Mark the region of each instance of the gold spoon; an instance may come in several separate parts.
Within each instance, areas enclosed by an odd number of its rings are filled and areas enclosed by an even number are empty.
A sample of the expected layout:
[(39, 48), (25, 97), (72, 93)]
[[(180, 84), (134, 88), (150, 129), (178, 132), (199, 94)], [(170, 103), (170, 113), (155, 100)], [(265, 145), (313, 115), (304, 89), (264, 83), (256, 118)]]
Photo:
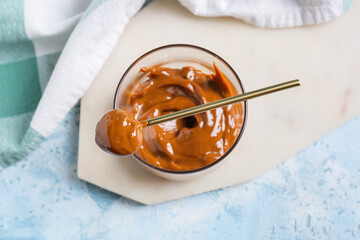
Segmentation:
[(300, 86), (300, 80), (296, 79), (267, 87), (245, 93), (216, 101), (200, 105), (175, 112), (157, 117), (146, 120), (141, 122), (144, 127), (155, 125), (168, 121), (186, 117), (200, 113), (217, 108), (232, 104), (250, 99), (264, 95), (279, 91), (298, 86)]
[(300, 86), (299, 79), (290, 81), (271, 86), (220, 100), (201, 105), (153, 118), (139, 122), (129, 113), (120, 109), (114, 109), (104, 115), (97, 125), (95, 140), (99, 147), (108, 152), (119, 155), (126, 155), (134, 153), (141, 147), (143, 139), (142, 131), (144, 127), (155, 125), (168, 121), (186, 117), (213, 109), (236, 103), (267, 94), (293, 87)]

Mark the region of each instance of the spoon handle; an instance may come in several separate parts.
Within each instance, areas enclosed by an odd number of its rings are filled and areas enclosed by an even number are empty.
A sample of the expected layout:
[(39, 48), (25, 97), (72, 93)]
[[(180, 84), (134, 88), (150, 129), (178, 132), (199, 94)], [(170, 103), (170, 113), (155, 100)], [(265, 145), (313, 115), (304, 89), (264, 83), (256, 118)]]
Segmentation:
[(146, 120), (142, 121), (144, 126), (150, 126), (159, 124), (163, 122), (186, 117), (196, 114), (235, 103), (247, 100), (253, 98), (268, 94), (279, 91), (298, 86), (300, 86), (300, 83), (298, 79), (289, 81), (267, 87), (252, 91), (242, 94), (223, 99), (208, 103), (189, 108), (168, 114)]

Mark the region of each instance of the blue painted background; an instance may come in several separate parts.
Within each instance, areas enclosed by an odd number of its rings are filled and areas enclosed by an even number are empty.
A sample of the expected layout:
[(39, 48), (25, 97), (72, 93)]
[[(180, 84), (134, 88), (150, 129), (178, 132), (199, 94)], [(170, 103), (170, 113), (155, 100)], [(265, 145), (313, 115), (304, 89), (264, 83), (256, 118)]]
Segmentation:
[[(77, 179), (77, 158), (79, 119), (79, 106), (75, 106), (57, 129), (42, 145), (25, 160), (0, 172), (0, 239), (70, 239), (74, 240), (97, 239), (265, 239), (360, 239), (360, 116), (351, 121), (252, 182), (203, 194), (152, 206), (145, 206), (119, 196)], [(344, 0), (345, 11), (349, 8), (352, 0)]]
[(75, 107), (49, 139), (27, 159), (0, 172), (0, 239), (175, 239), (360, 239), (360, 116), (351, 121), (301, 152), (252, 182), (203, 194), (152, 206), (145, 206), (119, 196), (77, 179), (77, 135), (79, 124), (79, 107)]

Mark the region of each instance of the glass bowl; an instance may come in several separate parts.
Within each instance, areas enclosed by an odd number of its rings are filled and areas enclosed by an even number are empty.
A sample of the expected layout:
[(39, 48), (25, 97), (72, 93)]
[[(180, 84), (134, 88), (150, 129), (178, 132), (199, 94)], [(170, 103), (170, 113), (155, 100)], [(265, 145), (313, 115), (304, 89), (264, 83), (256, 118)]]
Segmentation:
[[(146, 79), (146, 74), (138, 72), (143, 67), (161, 66), (175, 68), (181, 68), (185, 66), (192, 66), (207, 74), (214, 73), (213, 68), (213, 62), (227, 77), (231, 81), (238, 92), (240, 94), (245, 92), (243, 85), (236, 73), (228, 63), (216, 54), (206, 49), (197, 46), (185, 44), (173, 44), (171, 45), (161, 46), (146, 53), (133, 62), (123, 75), (117, 87), (115, 94), (113, 108), (115, 109), (119, 109), (129, 110), (129, 106), (127, 105), (128, 95), (135, 86)], [(238, 143), (244, 131), (247, 115), (247, 101), (241, 103), (244, 111), (242, 127), (238, 136), (234, 143), (224, 155), (210, 164), (200, 168), (192, 170), (180, 171), (171, 170), (160, 168), (149, 163), (145, 160), (135, 154), (133, 156), (140, 164), (152, 173), (163, 178), (171, 180), (190, 180), (205, 174), (220, 166), (220, 162), (221, 164)]]

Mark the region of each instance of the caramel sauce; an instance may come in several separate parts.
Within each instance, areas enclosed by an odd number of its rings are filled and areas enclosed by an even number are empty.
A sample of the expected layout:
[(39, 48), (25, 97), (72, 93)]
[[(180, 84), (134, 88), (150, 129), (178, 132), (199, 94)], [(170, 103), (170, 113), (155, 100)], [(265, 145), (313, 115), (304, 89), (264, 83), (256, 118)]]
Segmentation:
[(143, 125), (138, 121), (129, 113), (123, 110), (119, 109), (114, 109), (104, 115), (98, 123), (96, 128), (96, 132), (95, 141), (99, 147), (108, 152), (109, 152), (121, 155), (125, 155), (132, 154), (141, 148), (143, 137)]
[[(136, 155), (153, 165), (161, 168), (180, 171), (197, 169), (205, 166), (217, 160), (229, 150), (236, 140), (242, 127), (244, 117), (242, 104), (238, 103), (184, 118), (163, 123), (143, 129), (143, 143)], [(206, 74), (192, 67), (184, 67), (180, 69), (176, 69), (161, 67), (142, 68), (140, 71), (147, 74), (147, 79), (133, 88), (129, 97), (129, 109), (137, 120), (141, 121), (210, 102), (238, 94), (234, 86), (220, 70), (214, 64), (215, 74)]]

